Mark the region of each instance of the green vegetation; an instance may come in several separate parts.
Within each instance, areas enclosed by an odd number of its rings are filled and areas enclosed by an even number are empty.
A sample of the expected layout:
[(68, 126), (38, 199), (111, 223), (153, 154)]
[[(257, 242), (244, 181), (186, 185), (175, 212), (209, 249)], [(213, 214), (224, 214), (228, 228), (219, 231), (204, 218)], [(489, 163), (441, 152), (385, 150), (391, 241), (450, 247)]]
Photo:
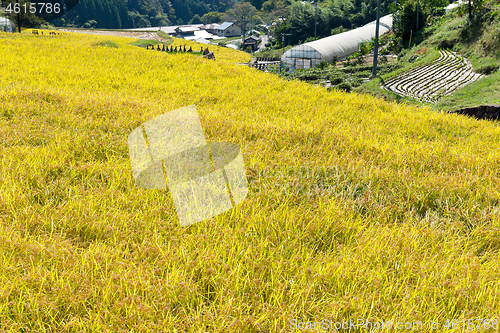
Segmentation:
[(160, 30), (159, 29), (156, 33), (158, 36), (169, 41), (172, 41), (173, 38), (168, 34)]
[[(282, 77), (289, 80), (299, 80), (317, 84), (326, 85), (332, 89), (337, 88), (349, 91), (353, 88), (358, 87), (370, 78), (372, 73), (372, 65), (358, 65), (342, 67), (324, 64), (325, 65), (318, 65), (317, 68), (307, 69), (298, 69), (292, 72), (286, 71), (281, 72), (274, 71)], [(379, 67), (379, 73), (387, 73), (393, 71), (400, 66), (397, 64), (381, 64)]]
[[(353, 1), (347, 0), (337, 1), (330, 0), (320, 2), (318, 6), (314, 6), (307, 2), (302, 3), (301, 1), (293, 2), (286, 16), (286, 20), (280, 21), (278, 25), (272, 30), (276, 48), (281, 48), (282, 34), (286, 34), (285, 45), (296, 45), (314, 38), (315, 30), (315, 24), (317, 21), (316, 34), (317, 38), (325, 37), (349, 29), (358, 27), (371, 21), (375, 20), (376, 0), (359, 0)], [(390, 2), (383, 1), (381, 12), (383, 16), (391, 13)]]
[(100, 46), (114, 48), (118, 48), (119, 46), (118, 44), (114, 42), (109, 40), (104, 40), (106, 41), (101, 41), (97, 43), (93, 44), (93, 46)]
[(258, 55), (259, 57), (268, 58), (281, 58), (282, 54), (294, 46), (290, 45), (283, 48), (284, 49), (278, 48), (267, 48), (262, 51), (259, 51)]

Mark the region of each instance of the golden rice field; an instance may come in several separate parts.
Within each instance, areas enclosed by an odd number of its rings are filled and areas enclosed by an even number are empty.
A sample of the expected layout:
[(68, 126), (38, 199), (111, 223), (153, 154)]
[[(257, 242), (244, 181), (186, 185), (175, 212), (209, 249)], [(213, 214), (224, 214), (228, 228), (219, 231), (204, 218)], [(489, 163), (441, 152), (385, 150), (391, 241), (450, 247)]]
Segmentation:
[[(393, 328), (377, 331), (464, 331), (472, 325), (476, 331), (497, 331), (500, 305), (500, 128), (496, 124), (404, 105), (393, 104), (365, 95), (343, 93), (280, 78), (235, 64), (249, 60), (248, 55), (227, 49), (214, 49), (216, 62), (193, 55), (154, 52), (130, 45), (131, 39), (75, 34), (60, 36), (33, 36), (28, 31), (20, 35), (0, 33), (0, 300), (0, 332), (264, 332), (321, 331), (327, 323), (333, 331), (364, 332), (376, 327), (343, 325), (350, 322), (391, 323)], [(237, 208), (192, 226), (181, 228), (169, 192), (135, 187), (128, 154), (127, 136), (134, 128), (160, 114), (195, 103), (208, 141), (232, 142), (242, 147), (249, 183), (249, 195)], [(412, 329), (395, 328), (397, 322), (413, 324)], [(429, 321), (438, 322), (439, 330), (428, 328)]]

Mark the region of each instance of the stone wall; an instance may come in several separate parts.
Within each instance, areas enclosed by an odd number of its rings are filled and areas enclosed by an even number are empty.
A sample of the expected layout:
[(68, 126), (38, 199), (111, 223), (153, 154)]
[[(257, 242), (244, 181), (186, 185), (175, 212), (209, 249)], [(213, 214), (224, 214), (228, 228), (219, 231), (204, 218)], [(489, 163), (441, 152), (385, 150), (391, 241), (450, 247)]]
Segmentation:
[(500, 121), (500, 105), (497, 104), (493, 105), (485, 105), (473, 107), (470, 107), (450, 112), (469, 116), (477, 119), (494, 120)]

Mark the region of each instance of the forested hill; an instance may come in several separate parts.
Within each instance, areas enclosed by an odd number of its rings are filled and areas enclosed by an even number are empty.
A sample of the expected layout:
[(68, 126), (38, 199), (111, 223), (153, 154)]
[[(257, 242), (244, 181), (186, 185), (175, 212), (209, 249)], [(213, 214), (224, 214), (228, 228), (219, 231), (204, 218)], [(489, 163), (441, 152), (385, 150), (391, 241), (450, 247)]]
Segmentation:
[[(279, 44), (282, 35), (287, 36), (285, 44), (296, 44), (311, 38), (327, 36), (360, 26), (375, 19), (376, 0), (316, 0), (312, 5), (310, 0), (306, 1), (280, 0), (80, 0), (77, 6), (62, 17), (50, 22), (53, 26), (68, 27), (119, 29), (152, 27), (187, 24), (214, 23), (219, 23), (223, 21), (231, 21), (242, 27), (247, 31), (261, 24), (279, 23), (273, 26), (272, 33)], [(44, 22), (32, 14), (22, 16), (21, 26), (28, 28), (39, 28), (43, 27)], [(383, 16), (393, 11), (392, 5), (394, 1), (390, 0), (382, 3), (381, 10)], [(9, 3), (19, 1), (21, 6), (29, 0), (2, 0), (2, 7), (6, 8)], [(449, 0), (421, 0), (423, 8), (427, 2), (443, 2), (447, 4)], [(10, 18), (16, 20), (15, 14), (11, 14)]]
[[(77, 6), (64, 16), (49, 23), (56, 26), (70, 26), (74, 27), (118, 29), (203, 23), (219, 23), (225, 20), (248, 24), (272, 23), (281, 18), (289, 18), (285, 24), (280, 24), (278, 34), (283, 33), (295, 36), (293, 42), (298, 42), (314, 35), (314, 25), (317, 20), (317, 30), (318, 36), (327, 36), (339, 32), (337, 28), (348, 29), (358, 26), (375, 19), (376, 0), (316, 0), (313, 7), (309, 1), (275, 0), (80, 0)], [(22, 23), (26, 27), (40, 28), (38, 20), (29, 20), (27, 16)], [(389, 5), (394, 1), (384, 1), (382, 7), (382, 15), (389, 12)], [(16, 0), (2, 0), (7, 3)], [(29, 0), (18, 0), (23, 3)]]
[[(58, 26), (73, 25), (80, 27), (107, 28), (127, 28), (182, 24), (186, 24), (190, 22), (196, 14), (199, 18), (208, 12), (225, 12), (238, 1), (234, 0), (121, 0), (80, 0), (80, 3), (69, 13), (62, 18), (50, 23)], [(254, 1), (256, 5), (261, 1)]]

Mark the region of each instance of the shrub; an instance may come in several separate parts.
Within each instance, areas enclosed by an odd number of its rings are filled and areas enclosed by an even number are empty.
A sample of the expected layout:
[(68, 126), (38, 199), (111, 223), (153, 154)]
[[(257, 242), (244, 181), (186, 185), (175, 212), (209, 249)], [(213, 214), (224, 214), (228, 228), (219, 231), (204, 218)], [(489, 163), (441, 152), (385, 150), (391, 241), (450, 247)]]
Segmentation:
[(325, 61), (321, 61), (320, 63), (316, 65), (316, 68), (322, 70), (323, 70), (328, 67), (328, 63)]
[(443, 49), (452, 49), (456, 43), (456, 40), (443, 40), (439, 43), (438, 48)]
[(368, 54), (374, 50), (374, 41), (372, 40), (373, 41), (364, 42), (360, 43), (359, 48), (361, 54), (364, 55)]
[(119, 48), (119, 45), (112, 41), (106, 40), (108, 41), (101, 41), (94, 44), (92, 45), (98, 47), (100, 46), (112, 48)]
[(484, 75), (489, 75), (497, 71), (500, 67), (499, 65), (490, 65), (482, 67), (478, 69), (477, 68), (477, 72)]
[(332, 85), (337, 85), (345, 81), (342, 75), (337, 73), (335, 74), (331, 73), (333, 74), (328, 75), (327, 78), (329, 80)]
[(316, 71), (313, 69), (309, 69), (305, 70), (303, 69), (299, 69), (295, 71), (295, 72), (292, 76), (292, 78), (296, 78), (300, 80), (307, 81), (311, 81), (318, 80), (322, 78), (322, 74), (321, 71)]
[(499, 24), (495, 24), (490, 26), (485, 30), (485, 31), (482, 37), (481, 43), (484, 49), (489, 52), (497, 50), (500, 50), (500, 26)]
[(353, 89), (352, 88), (350, 84), (346, 82), (343, 82), (339, 84), (336, 87), (337, 89), (347, 91), (345, 92), (349, 92)]
[(393, 52), (397, 54), (397, 53), (401, 52), (402, 48), (402, 39), (397, 37), (394, 35), (389, 39), (389, 43), (387, 47), (388, 50)]

